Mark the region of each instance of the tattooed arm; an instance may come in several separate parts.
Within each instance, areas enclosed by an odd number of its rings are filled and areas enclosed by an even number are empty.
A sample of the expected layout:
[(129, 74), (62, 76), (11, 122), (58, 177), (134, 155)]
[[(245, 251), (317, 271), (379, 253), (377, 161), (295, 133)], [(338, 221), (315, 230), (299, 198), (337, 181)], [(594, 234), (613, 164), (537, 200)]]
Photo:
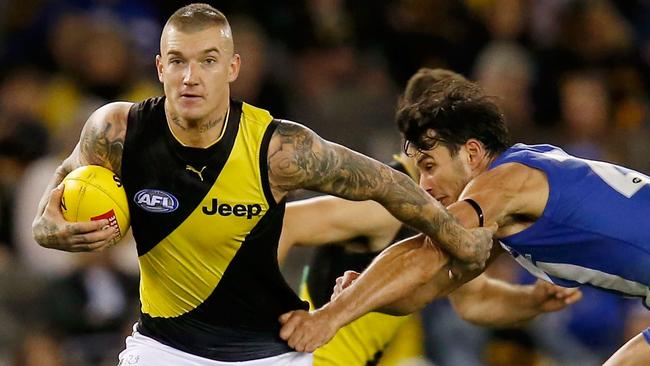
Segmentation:
[(304, 126), (283, 120), (278, 126), (270, 142), (268, 156), (269, 178), (275, 198), (279, 200), (290, 190), (301, 188), (313, 190), (352, 200), (374, 200), (380, 203), (396, 218), (422, 232), (435, 240), (446, 252), (462, 261), (474, 263), (482, 267), (486, 261), (492, 241), (492, 234), (487, 230), (469, 231), (460, 226), (441, 204), (421, 189), (408, 177), (375, 160), (336, 144), (326, 141)]
[(64, 188), (61, 183), (67, 174), (78, 167), (86, 165), (101, 165), (120, 175), (121, 169), (122, 152), (130, 103), (119, 102), (105, 105), (91, 115), (83, 128), (79, 142), (70, 156), (66, 158), (56, 170), (40, 201), (37, 213), (33, 223), (33, 234), (36, 241), (43, 247), (69, 251), (92, 251), (101, 249), (112, 243), (118, 234), (110, 230), (103, 230), (108, 224), (107, 220), (73, 223), (65, 221), (61, 212), (60, 203)]

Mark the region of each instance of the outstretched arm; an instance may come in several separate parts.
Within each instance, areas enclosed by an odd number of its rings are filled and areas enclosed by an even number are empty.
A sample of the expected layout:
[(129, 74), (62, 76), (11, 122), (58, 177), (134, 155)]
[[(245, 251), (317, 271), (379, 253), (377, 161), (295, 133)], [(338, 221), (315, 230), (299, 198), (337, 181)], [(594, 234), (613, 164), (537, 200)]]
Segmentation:
[(315, 246), (348, 241), (358, 237), (365, 237), (369, 239), (368, 251), (378, 252), (391, 243), (402, 224), (380, 205), (373, 201), (351, 201), (332, 196), (325, 196), (290, 202), (286, 205), (283, 227), (278, 250), (278, 259), (281, 264), (288, 252), (293, 245), (306, 246)]
[[(492, 278), (483, 274), (457, 288), (458, 283), (438, 273), (428, 282), (414, 289), (404, 297), (376, 310), (386, 313), (396, 315), (406, 315), (422, 309), (426, 304), (447, 293), (455, 310), (465, 320), (481, 326), (510, 326), (516, 323), (529, 320), (542, 313), (547, 312), (557, 311), (581, 299), (582, 295), (578, 288), (565, 288), (540, 280), (533, 285), (516, 285)], [(353, 284), (362, 274), (352, 271), (348, 271), (337, 280), (332, 299), (344, 294), (344, 290)]]
[(112, 243), (119, 234), (109, 230), (101, 230), (109, 225), (107, 220), (73, 223), (65, 221), (61, 212), (60, 203), (64, 188), (61, 183), (67, 174), (78, 167), (86, 165), (101, 165), (120, 175), (121, 169), (122, 152), (128, 113), (131, 103), (111, 103), (95, 111), (88, 119), (82, 131), (79, 142), (70, 156), (66, 158), (56, 170), (40, 201), (36, 216), (33, 223), (33, 234), (36, 241), (43, 247), (68, 251), (91, 251), (98, 250)]
[(515, 285), (481, 275), (457, 289), (449, 295), (452, 304), (457, 313), (465, 320), (478, 325), (489, 326), (509, 326), (521, 322), (529, 320), (542, 313), (557, 311), (580, 300), (582, 296), (581, 292), (576, 288), (563, 288), (544, 281), (539, 280), (533, 285)]
[(492, 231), (483, 229), (471, 231), (465, 229), (446, 211), (442, 205), (420, 188), (408, 177), (379, 162), (341, 146), (324, 140), (304, 126), (283, 120), (279, 125), (271, 138), (268, 154), (269, 178), (276, 199), (280, 199), (290, 190), (301, 188), (319, 191), (352, 200), (373, 200), (379, 202), (396, 218), (429, 236), (451, 255), (464, 262), (474, 263), (481, 268), (487, 259), (492, 242)]

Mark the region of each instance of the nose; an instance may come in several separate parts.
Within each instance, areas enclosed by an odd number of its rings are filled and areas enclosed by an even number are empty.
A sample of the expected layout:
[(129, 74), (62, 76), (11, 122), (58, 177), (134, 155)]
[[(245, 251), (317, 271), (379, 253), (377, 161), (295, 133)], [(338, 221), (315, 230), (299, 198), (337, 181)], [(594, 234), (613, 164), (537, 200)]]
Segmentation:
[(187, 65), (184, 75), (183, 80), (183, 84), (189, 86), (198, 84), (199, 77), (198, 76), (198, 71), (199, 65), (193, 62), (189, 62)]
[(431, 185), (428, 179), (427, 180), (425, 176), (423, 173), (420, 177), (419, 182), (420, 187), (429, 192), (431, 191)]
[(421, 175), (419, 182), (420, 187), (426, 191), (428, 193), (433, 196), (434, 196), (434, 186), (431, 181), (431, 179), (426, 179), (425, 175)]

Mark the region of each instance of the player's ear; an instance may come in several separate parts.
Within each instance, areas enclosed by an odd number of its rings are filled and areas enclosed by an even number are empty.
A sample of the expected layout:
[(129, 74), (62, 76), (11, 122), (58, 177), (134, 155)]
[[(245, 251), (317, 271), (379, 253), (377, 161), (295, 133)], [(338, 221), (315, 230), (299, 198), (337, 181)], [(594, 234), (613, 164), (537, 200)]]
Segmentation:
[(162, 60), (160, 55), (156, 55), (155, 61), (156, 65), (157, 72), (159, 81), (162, 83), (163, 81), (163, 69)]
[(241, 61), (240, 56), (239, 54), (235, 53), (232, 58), (229, 66), (228, 73), (228, 82), (233, 82), (237, 79), (240, 68)]
[(465, 148), (468, 154), (469, 163), (471, 167), (477, 166), (483, 159), (486, 155), (487, 151), (485, 149), (484, 145), (478, 140), (473, 138), (468, 140), (465, 144)]

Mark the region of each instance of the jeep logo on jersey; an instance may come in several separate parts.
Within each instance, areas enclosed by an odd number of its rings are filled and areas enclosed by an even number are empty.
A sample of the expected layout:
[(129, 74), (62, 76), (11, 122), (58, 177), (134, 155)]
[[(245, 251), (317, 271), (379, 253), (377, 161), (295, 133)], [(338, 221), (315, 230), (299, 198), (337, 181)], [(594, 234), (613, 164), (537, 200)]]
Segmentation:
[(179, 203), (176, 197), (169, 193), (160, 190), (148, 189), (138, 191), (134, 197), (134, 201), (138, 206), (147, 211), (155, 213), (169, 213), (174, 211), (179, 207)]
[(219, 203), (217, 198), (213, 198), (210, 207), (204, 205), (202, 208), (203, 213), (207, 215), (213, 215), (218, 214), (222, 216), (228, 216), (233, 215), (239, 217), (243, 217), (245, 216), (248, 220), (255, 216), (259, 216), (262, 210), (261, 204), (236, 204), (233, 206), (229, 204), (225, 203)]

